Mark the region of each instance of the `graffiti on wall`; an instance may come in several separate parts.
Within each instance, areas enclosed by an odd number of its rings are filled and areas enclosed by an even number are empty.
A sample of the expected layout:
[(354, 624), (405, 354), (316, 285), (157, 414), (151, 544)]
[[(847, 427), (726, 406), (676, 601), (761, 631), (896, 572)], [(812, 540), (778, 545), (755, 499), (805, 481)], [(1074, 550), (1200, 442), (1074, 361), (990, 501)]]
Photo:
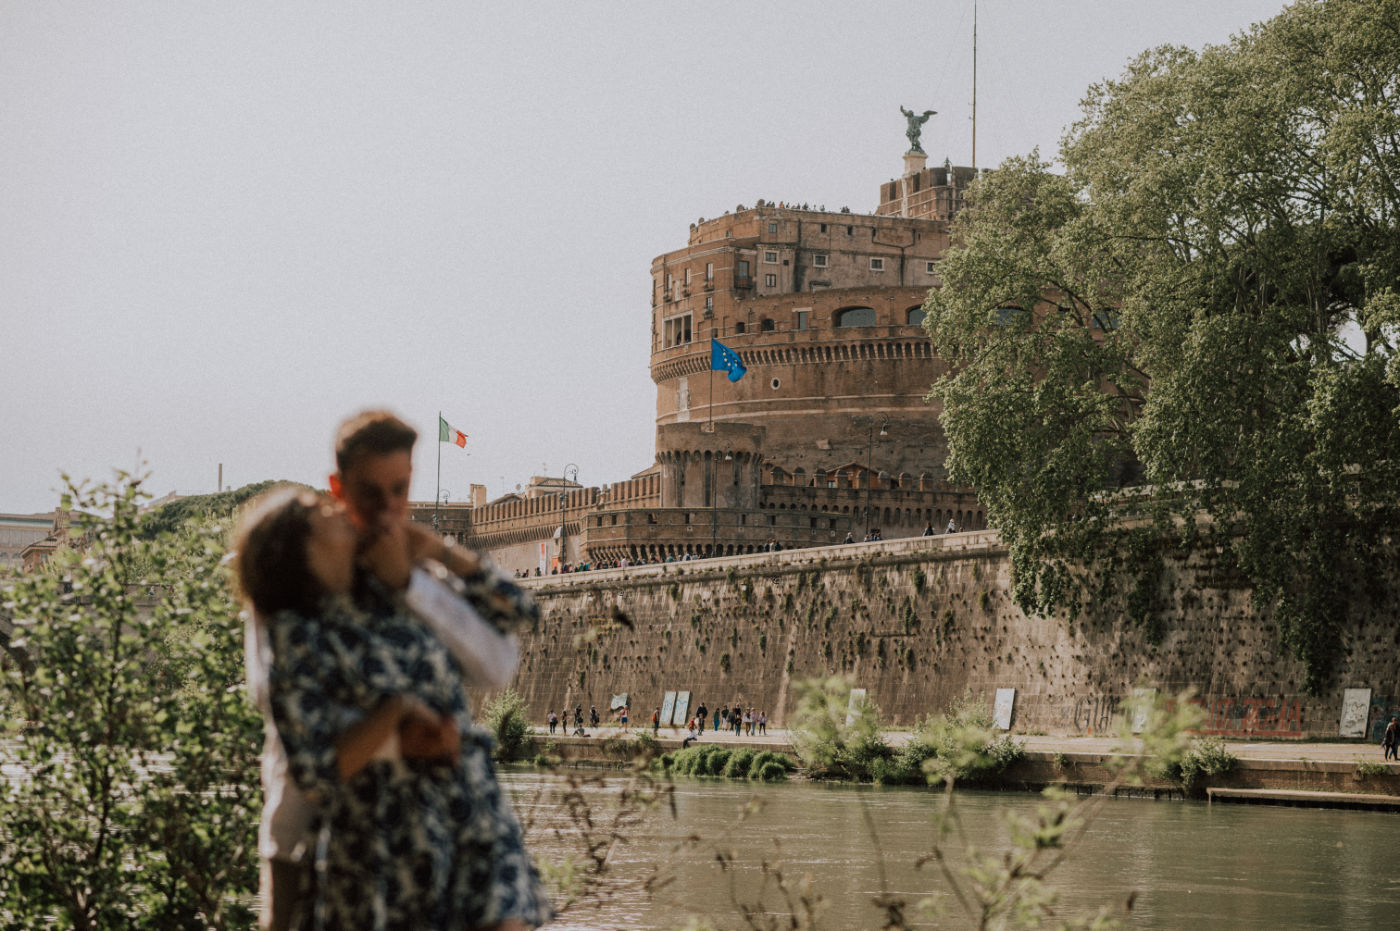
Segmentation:
[[(1301, 699), (1282, 696), (1260, 697), (1227, 697), (1205, 696), (1190, 699), (1189, 703), (1201, 707), (1204, 717), (1199, 733), (1216, 736), (1241, 737), (1274, 737), (1295, 738), (1304, 736), (1303, 704)], [(1067, 728), (1084, 735), (1112, 733), (1122, 719), (1121, 707), (1124, 696), (1110, 695), (1087, 695), (1079, 698), (1065, 708), (1062, 717)]]

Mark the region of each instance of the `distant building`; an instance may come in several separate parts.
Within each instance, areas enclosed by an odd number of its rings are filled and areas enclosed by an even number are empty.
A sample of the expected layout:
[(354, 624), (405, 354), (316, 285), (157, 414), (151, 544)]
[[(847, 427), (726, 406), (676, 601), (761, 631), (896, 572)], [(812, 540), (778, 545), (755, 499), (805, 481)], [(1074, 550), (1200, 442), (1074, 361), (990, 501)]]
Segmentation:
[(58, 511), (32, 514), (0, 514), (0, 569), (20, 569), (24, 567), (23, 553), (25, 549), (44, 540), (55, 529)]
[[(985, 527), (985, 515), (970, 490), (946, 483), (947, 447), (936, 407), (923, 400), (932, 382), (945, 371), (921, 326), (927, 291), (940, 285), (939, 263), (949, 244), (949, 226), (976, 171), (965, 168), (926, 168), (923, 153), (906, 153), (904, 176), (881, 187), (881, 203), (873, 215), (764, 202), (692, 224), (686, 246), (655, 258), (651, 268), (651, 375), (657, 387), (655, 462), (630, 478), (597, 489), (535, 476), (526, 491), (461, 510), (455, 533), (511, 570), (549, 573), (562, 564), (650, 561), (839, 543), (877, 531), (885, 538), (919, 535), (930, 524), (941, 533), (951, 520), (960, 530)], [(737, 352), (748, 372), (737, 383), (710, 369), (712, 337)], [(414, 518), (421, 521), (430, 504), (415, 504)]]

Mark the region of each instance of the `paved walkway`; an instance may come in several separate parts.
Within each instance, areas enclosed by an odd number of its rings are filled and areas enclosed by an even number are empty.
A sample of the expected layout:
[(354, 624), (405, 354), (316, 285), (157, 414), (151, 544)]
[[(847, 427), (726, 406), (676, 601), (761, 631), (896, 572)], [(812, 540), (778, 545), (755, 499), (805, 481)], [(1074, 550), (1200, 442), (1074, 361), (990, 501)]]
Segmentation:
[[(1237, 758), (1256, 760), (1343, 762), (1383, 762), (1382, 749), (1378, 744), (1351, 742), (1262, 741), (1224, 740), (1225, 748)], [(1024, 743), (1027, 750), (1050, 753), (1108, 754), (1119, 748), (1119, 740), (1115, 737), (1057, 736), (1026, 736), (1012, 734), (1015, 739)], [(784, 746), (790, 744), (787, 729), (769, 727), (767, 735), (735, 735), (732, 731), (715, 733), (708, 728), (701, 736), (702, 741), (737, 745)], [(633, 726), (627, 734), (614, 725), (603, 725), (596, 729), (585, 728), (590, 738), (601, 739), (639, 734), (642, 729)], [(890, 744), (897, 746), (907, 741), (913, 734), (909, 731), (886, 731), (885, 735)], [(681, 740), (687, 735), (685, 730), (662, 727), (659, 736), (664, 740)], [(548, 738), (548, 727), (536, 727), (535, 735)], [(1396, 772), (1400, 772), (1400, 764), (1390, 763)], [(567, 737), (562, 727), (555, 736)]]

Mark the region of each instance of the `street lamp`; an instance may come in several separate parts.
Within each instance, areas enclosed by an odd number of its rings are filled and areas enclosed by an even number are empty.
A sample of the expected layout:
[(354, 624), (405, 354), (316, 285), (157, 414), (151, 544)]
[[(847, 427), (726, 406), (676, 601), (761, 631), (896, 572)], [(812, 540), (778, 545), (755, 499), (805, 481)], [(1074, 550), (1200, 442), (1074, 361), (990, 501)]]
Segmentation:
[(562, 573), (565, 563), (566, 543), (567, 494), (571, 480), (576, 482), (578, 471), (578, 466), (569, 462), (563, 470), (563, 487), (559, 493), (561, 512), (561, 519), (559, 553), (559, 568)]
[[(869, 537), (871, 530), (870, 514), (872, 505), (871, 492), (871, 481), (873, 473), (873, 448), (875, 419), (873, 416), (868, 418), (869, 434), (867, 448), (866, 502), (865, 513), (865, 537)], [(879, 437), (888, 437), (888, 418), (881, 418)], [(859, 419), (853, 417), (853, 422), (859, 424)]]

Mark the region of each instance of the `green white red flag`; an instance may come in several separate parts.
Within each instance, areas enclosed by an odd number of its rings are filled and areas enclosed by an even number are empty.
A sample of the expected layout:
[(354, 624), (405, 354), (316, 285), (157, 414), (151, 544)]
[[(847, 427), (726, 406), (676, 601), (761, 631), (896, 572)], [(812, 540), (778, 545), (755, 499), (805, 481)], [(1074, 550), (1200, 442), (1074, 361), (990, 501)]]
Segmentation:
[(463, 432), (452, 427), (445, 419), (440, 416), (439, 439), (440, 443), (452, 443), (460, 447), (465, 448), (468, 435)]

